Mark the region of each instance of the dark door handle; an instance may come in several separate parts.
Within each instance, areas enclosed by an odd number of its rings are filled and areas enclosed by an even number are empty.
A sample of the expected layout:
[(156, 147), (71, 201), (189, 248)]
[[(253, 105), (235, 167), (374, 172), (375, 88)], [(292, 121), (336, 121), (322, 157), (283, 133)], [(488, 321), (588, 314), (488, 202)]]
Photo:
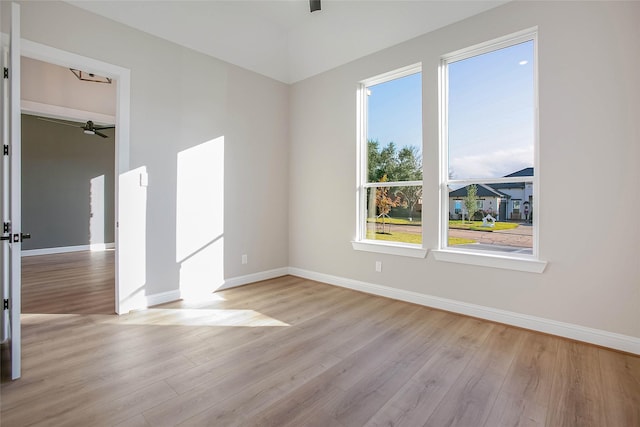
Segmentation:
[(17, 233), (12, 235), (0, 236), (0, 240), (7, 240), (14, 243), (22, 242), (23, 240), (32, 238), (30, 233), (23, 233), (17, 234)]

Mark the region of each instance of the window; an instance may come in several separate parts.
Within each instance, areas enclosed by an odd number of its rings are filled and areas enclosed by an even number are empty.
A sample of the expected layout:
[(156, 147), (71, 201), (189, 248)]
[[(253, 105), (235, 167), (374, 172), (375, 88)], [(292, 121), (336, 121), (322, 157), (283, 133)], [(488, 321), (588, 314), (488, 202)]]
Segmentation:
[(360, 163), (358, 191), (358, 229), (356, 241), (422, 248), (422, 83), (421, 66), (417, 64), (365, 80), (359, 84), (359, 159)]
[[(538, 199), (536, 182), (537, 110), (536, 53), (536, 32), (527, 32), (444, 56), (441, 63), (441, 144), (442, 164), (441, 179), (443, 219), (441, 226), (440, 250), (460, 251), (469, 254), (484, 254), (533, 259), (537, 257), (536, 238), (535, 203)], [(522, 200), (529, 200), (526, 217), (522, 207)], [(461, 206), (467, 215), (460, 218), (452, 213), (458, 213)], [(490, 213), (492, 221), (483, 220)]]

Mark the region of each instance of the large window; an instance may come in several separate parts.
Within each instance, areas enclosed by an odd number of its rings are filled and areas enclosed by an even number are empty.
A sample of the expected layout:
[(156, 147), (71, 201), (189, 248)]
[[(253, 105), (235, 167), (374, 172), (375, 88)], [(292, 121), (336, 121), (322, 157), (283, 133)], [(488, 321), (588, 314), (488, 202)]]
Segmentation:
[(479, 253), (488, 253), (519, 257), (537, 257), (536, 234), (537, 169), (535, 168), (537, 139), (536, 33), (528, 33), (447, 55), (443, 58), (441, 66), (441, 134), (442, 170), (441, 174), (442, 214), (441, 249)]
[(394, 245), (422, 246), (422, 86), (420, 65), (414, 65), (366, 80), (359, 85), (359, 116), (360, 176), (358, 189), (359, 207), (357, 241), (364, 242), (390, 243)]

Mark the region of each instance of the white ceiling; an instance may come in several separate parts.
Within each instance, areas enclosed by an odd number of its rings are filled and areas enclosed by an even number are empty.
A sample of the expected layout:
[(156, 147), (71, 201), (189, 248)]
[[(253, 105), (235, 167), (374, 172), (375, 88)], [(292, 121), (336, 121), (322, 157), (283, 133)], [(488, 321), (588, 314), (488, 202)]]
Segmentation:
[(443, 1), (429, 0), (322, 0), (322, 11), (310, 13), (308, 0), (247, 0), (165, 1), (82, 1), (72, 0), (68, 3), (154, 35), (286, 83), (292, 83), (322, 72), (505, 3), (510, 0), (447, 0)]

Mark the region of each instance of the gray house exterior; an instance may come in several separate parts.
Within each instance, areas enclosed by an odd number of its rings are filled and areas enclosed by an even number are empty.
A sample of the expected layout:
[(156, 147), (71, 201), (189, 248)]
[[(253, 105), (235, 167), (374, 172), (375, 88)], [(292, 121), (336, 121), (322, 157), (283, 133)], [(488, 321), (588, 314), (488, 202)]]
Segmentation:
[[(531, 221), (533, 210), (533, 182), (514, 182), (512, 183), (488, 184), (477, 184), (477, 211), (483, 215), (490, 214), (499, 221)], [(468, 186), (449, 191), (449, 214), (451, 219), (461, 219), (468, 216), (464, 204), (464, 199), (467, 195)], [(506, 177), (533, 177), (534, 168), (528, 167), (505, 176)]]

